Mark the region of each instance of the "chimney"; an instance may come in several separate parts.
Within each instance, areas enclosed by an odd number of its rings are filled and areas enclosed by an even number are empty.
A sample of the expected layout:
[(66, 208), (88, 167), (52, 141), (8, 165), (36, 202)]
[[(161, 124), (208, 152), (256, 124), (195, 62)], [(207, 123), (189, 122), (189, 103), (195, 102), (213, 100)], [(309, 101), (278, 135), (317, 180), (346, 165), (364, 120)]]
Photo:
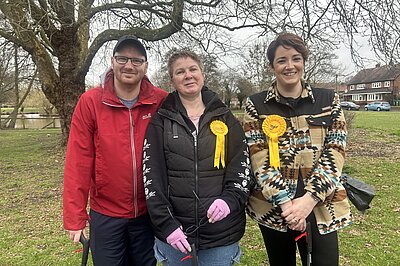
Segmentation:
[(377, 68), (379, 68), (381, 66), (380, 63), (378, 63), (374, 66)]

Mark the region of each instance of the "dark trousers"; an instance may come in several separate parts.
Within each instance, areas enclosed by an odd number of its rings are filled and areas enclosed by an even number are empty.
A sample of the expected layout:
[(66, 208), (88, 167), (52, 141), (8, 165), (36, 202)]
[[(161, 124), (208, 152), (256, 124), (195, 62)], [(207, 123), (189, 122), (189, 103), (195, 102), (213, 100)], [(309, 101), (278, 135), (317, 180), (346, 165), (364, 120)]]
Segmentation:
[[(262, 234), (269, 259), (270, 266), (296, 266), (296, 243), (300, 254), (303, 266), (307, 265), (307, 244), (305, 236), (295, 242), (295, 238), (301, 234), (301, 232), (288, 229), (288, 232), (282, 232), (268, 228), (264, 226), (259, 225)], [(311, 223), (312, 241), (312, 266), (338, 266), (339, 262), (338, 243), (337, 232), (333, 232), (325, 235), (320, 234), (316, 226), (315, 217), (312, 212), (306, 220)]]
[(156, 266), (156, 260), (154, 254), (154, 237), (149, 218), (147, 215), (141, 216), (133, 219), (115, 218), (103, 215), (92, 210), (90, 212), (90, 246), (94, 265), (99, 266)]

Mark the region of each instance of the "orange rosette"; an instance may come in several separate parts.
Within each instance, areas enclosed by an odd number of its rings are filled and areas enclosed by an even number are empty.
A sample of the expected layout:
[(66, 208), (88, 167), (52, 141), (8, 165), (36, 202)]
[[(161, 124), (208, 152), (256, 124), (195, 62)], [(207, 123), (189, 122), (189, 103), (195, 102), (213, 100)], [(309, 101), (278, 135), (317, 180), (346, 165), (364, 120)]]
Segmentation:
[(278, 142), (278, 138), (284, 134), (287, 126), (284, 118), (278, 115), (269, 115), (263, 122), (262, 127), (263, 131), (268, 138), (270, 166), (276, 169), (280, 169), (280, 162)]

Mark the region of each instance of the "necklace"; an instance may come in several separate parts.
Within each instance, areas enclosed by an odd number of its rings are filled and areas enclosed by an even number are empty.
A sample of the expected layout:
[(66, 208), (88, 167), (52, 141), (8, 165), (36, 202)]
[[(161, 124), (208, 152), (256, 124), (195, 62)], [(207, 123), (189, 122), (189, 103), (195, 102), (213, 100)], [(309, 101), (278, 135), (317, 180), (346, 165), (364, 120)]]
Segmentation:
[(192, 119), (193, 118), (198, 118), (203, 114), (205, 109), (204, 105), (199, 108), (197, 108), (194, 110), (187, 111), (188, 117)]

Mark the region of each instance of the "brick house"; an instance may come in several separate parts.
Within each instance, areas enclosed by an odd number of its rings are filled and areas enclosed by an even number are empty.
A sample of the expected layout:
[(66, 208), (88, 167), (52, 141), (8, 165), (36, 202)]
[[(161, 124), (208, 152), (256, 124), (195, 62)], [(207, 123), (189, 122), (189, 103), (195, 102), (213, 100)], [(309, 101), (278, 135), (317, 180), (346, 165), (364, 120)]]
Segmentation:
[(363, 105), (367, 103), (379, 100), (386, 101), (393, 105), (400, 101), (400, 64), (384, 66), (376, 65), (376, 67), (362, 70), (347, 82), (347, 87), (346, 91), (343, 95), (344, 101), (352, 101), (358, 104)]

